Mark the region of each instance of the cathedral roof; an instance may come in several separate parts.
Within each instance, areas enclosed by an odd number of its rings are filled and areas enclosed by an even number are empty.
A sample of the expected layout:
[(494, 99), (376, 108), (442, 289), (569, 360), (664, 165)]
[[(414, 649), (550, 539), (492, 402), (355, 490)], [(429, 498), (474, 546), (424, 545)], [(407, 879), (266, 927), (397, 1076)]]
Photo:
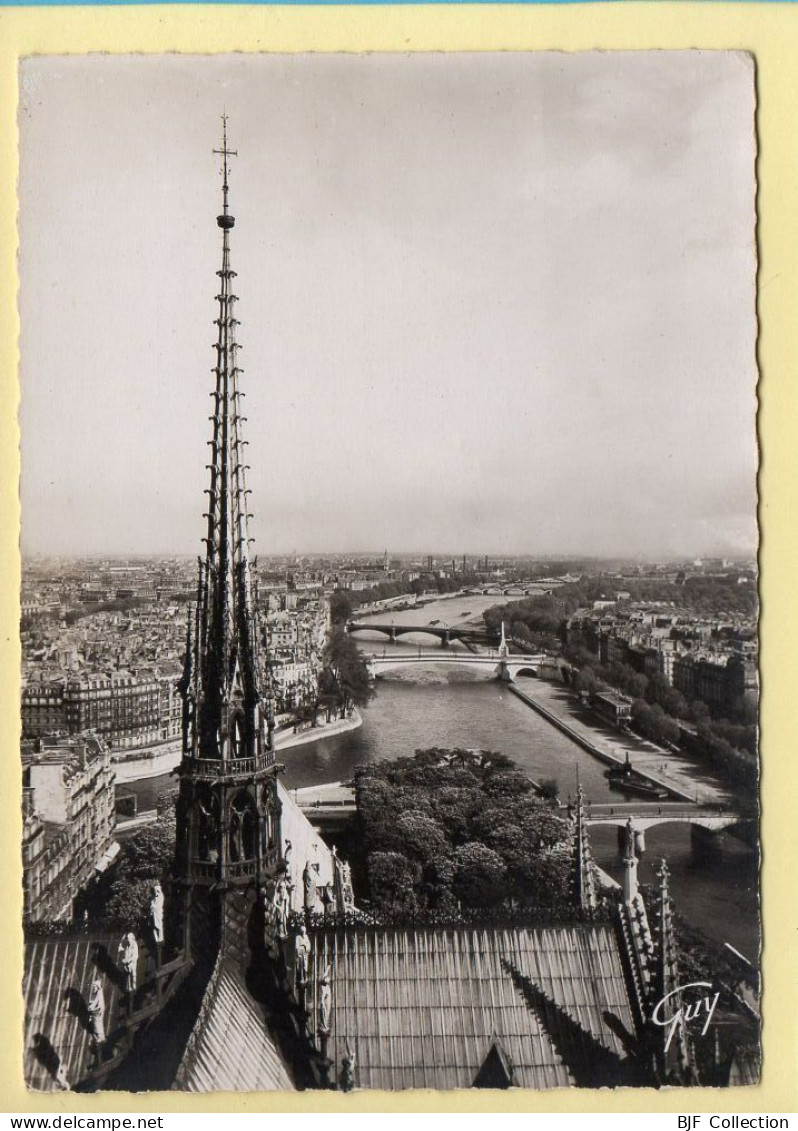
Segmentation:
[[(72, 1086), (85, 1076), (90, 1056), (90, 1035), (87, 1007), (91, 982), (98, 977), (102, 982), (106, 1008), (105, 1020), (119, 1016), (121, 996), (121, 975), (115, 966), (120, 934), (95, 936), (77, 935), (70, 937), (47, 936), (35, 937), (26, 943), (23, 988), (25, 1003), (25, 1020), (24, 1075), (28, 1087), (37, 1090), (59, 1090), (58, 1074)], [(153, 965), (143, 946), (140, 955), (142, 976)]]
[(295, 1090), (290, 1072), (266, 1023), (263, 1010), (248, 991), (240, 964), (233, 959), (223, 957), (218, 965), (209, 985), (195, 1026), (180, 1064), (173, 1089), (193, 1092), (232, 1091)]
[(332, 1006), (327, 1054), (338, 1072), (349, 1049), (355, 1056), (355, 1085), (365, 1088), (464, 1088), (476, 1085), (494, 1047), (499, 1047), (515, 1086), (539, 1089), (578, 1084), (600, 1086), (628, 1082), (627, 1036), (634, 1030), (616, 934), (608, 924), (589, 924), (546, 928), (408, 928), (322, 930), (314, 933), (310, 1010), (318, 1017), (318, 978), (331, 966)]

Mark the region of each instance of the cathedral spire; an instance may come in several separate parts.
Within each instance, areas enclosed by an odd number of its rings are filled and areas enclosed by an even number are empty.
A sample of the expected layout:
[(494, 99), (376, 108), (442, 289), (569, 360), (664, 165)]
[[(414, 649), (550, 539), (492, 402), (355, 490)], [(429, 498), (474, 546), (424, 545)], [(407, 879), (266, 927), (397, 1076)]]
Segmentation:
[(232, 288), (236, 273), (231, 267), (230, 236), (236, 222), (229, 205), (230, 158), (238, 154), (227, 145), (227, 117), (223, 115), (222, 148), (213, 151), (222, 158), (222, 211), (216, 218), (223, 237), (217, 303), (213, 403), (206, 519), (205, 556), (200, 563), (193, 666), (195, 695), (189, 732), (185, 737), (184, 749), (191, 757), (224, 761), (262, 756), (273, 749), (271, 714), (262, 702), (258, 652), (258, 630), (250, 567), (245, 450), (240, 373), (236, 310), (237, 297)]
[[(657, 1034), (655, 1057), (657, 1073), (662, 1084), (696, 1084), (695, 1074), (680, 995), (676, 945), (674, 937), (669, 889), (669, 870), (663, 858), (658, 875), (660, 881), (657, 908), (657, 920), (655, 933), (656, 951), (651, 989), (652, 1006), (660, 1003), (660, 1010), (663, 1014)], [(665, 1018), (670, 1024), (662, 1023)]]
[(594, 911), (598, 905), (598, 898), (595, 873), (591, 853), (585, 816), (585, 801), (583, 787), (578, 783), (572, 860), (572, 897), (574, 905), (582, 911)]

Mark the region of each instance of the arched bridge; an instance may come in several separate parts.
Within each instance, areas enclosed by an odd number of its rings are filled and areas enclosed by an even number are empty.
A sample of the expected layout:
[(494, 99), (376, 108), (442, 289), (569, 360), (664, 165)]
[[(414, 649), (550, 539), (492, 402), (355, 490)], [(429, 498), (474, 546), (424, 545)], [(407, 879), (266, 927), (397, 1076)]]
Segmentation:
[(644, 831), (655, 826), (670, 823), (688, 824), (716, 831), (732, 827), (746, 820), (739, 813), (716, 806), (668, 804), (607, 804), (589, 804), (585, 810), (585, 822), (590, 825), (614, 825), (620, 828), (625, 827), (630, 819), (635, 831)]
[(514, 582), (514, 583), (474, 586), (463, 591), (467, 595), (526, 596), (539, 596), (550, 595), (561, 582)]
[(630, 825), (636, 851), (641, 854), (646, 848), (645, 838), (646, 830), (659, 825), (675, 823), (689, 825), (692, 852), (696, 858), (711, 859), (718, 849), (717, 834), (727, 829), (738, 839), (755, 847), (757, 836), (756, 823), (754, 819), (732, 810), (716, 806), (629, 803), (631, 804), (600, 804), (586, 806), (585, 821), (589, 826), (612, 825), (617, 828), (618, 850), (622, 856), (626, 850)]
[(537, 676), (541, 664), (546, 658), (544, 654), (526, 655), (491, 655), (454, 652), (445, 654), (437, 652), (427, 654), (411, 655), (395, 655), (380, 657), (366, 657), (370, 673), (375, 677), (387, 670), (408, 666), (419, 666), (444, 665), (486, 671), (505, 682), (513, 682), (517, 676), (524, 674)]
[(495, 643), (495, 638), (484, 630), (440, 624), (434, 625), (430, 624), (424, 625), (362, 622), (351, 620), (345, 625), (349, 634), (366, 631), (381, 633), (386, 636), (393, 642), (405, 635), (421, 633), (436, 637), (445, 647), (454, 640), (477, 643)]

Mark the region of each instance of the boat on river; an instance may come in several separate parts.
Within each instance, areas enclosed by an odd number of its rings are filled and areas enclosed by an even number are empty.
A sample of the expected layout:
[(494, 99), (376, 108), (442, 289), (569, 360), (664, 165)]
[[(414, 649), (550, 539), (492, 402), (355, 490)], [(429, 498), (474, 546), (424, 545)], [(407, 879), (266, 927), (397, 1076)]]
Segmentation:
[(627, 751), (625, 761), (622, 765), (612, 767), (606, 774), (609, 780), (610, 788), (621, 792), (649, 798), (654, 801), (668, 798), (668, 791), (634, 769), (631, 765)]

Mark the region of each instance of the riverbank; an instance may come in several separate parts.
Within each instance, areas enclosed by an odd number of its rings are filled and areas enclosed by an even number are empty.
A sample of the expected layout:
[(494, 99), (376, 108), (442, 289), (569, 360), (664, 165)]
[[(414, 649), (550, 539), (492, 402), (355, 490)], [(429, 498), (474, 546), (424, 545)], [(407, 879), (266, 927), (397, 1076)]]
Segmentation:
[(354, 707), (352, 715), (344, 719), (339, 719), (300, 731), (295, 734), (287, 732), (275, 736), (275, 749), (280, 750), (302, 745), (311, 742), (356, 730), (362, 725), (363, 719), (357, 707)]
[(577, 704), (562, 685), (528, 680), (523, 689), (514, 684), (509, 685), (510, 691), (592, 756), (609, 765), (622, 766), (628, 757), (635, 772), (680, 800), (713, 805), (727, 803), (731, 797), (719, 784), (701, 777), (696, 765), (646, 741), (610, 731), (597, 720), (595, 724), (581, 717), (586, 709)]
[[(137, 758), (126, 757), (124, 761), (113, 762), (117, 786), (163, 776), (177, 767), (181, 758), (181, 740), (175, 740)], [(335, 736), (355, 730), (362, 725), (363, 719), (358, 709), (354, 708), (351, 716), (305, 729), (296, 733), (288, 730), (275, 734), (275, 750), (279, 751), (315, 742), (321, 739)]]

